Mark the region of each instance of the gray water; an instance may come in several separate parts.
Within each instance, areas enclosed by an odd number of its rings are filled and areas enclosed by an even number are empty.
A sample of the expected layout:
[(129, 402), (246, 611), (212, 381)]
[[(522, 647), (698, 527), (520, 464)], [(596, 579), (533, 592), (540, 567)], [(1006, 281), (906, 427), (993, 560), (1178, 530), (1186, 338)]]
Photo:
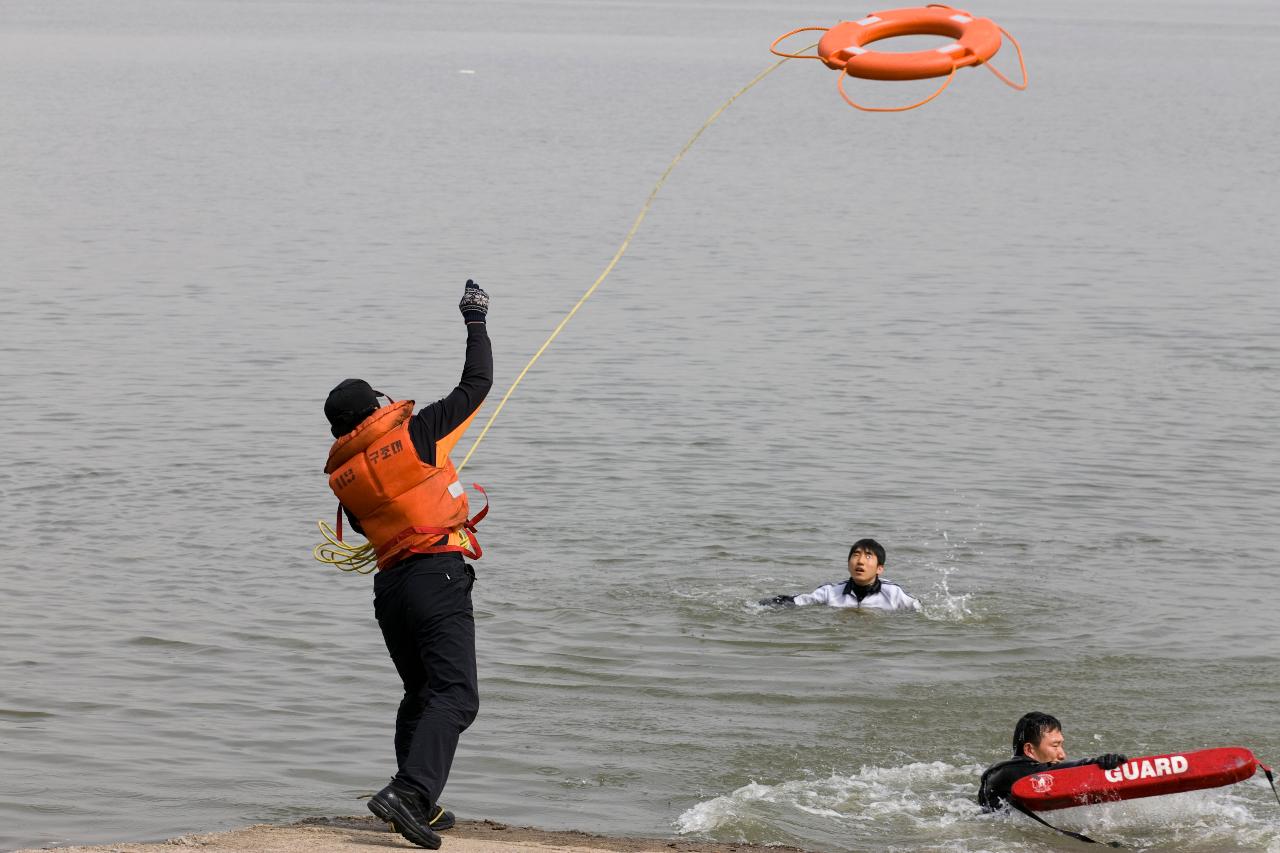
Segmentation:
[[(1013, 721), (1029, 709), (1061, 717), (1070, 754), (1148, 754), (1238, 743), (1277, 763), (1280, 324), (1275, 82), (1280, 75), (1280, 9), (1272, 2), (991, 3), (978, 8), (1021, 39), (1032, 75), (1025, 94), (974, 68), (927, 108), (899, 115), (858, 114), (838, 99), (835, 74), (812, 62), (788, 62), (730, 107), (675, 170), (622, 262), (525, 379), (464, 472), (492, 496), (476, 593), (483, 711), (463, 740), (444, 802), (464, 817), (615, 833), (788, 843), (824, 850), (1076, 850), (1023, 818), (981, 816), (971, 800), (980, 768), (1005, 754)], [(0, 490), (7, 534), (0, 571), (0, 847), (155, 838), (307, 816), (356, 813), (392, 772), (391, 733), (399, 686), (372, 617), (370, 581), (316, 564), (309, 553), (334, 506), (321, 470), (329, 442), (320, 403), (338, 379), (362, 375), (393, 396), (432, 401), (457, 381), (465, 332), (454, 307), (468, 276), (491, 291), (498, 395), (609, 261), (662, 170), (709, 114), (771, 62), (767, 44), (786, 30), (860, 16), (871, 9), (830, 2), (309, 2), (5, 0), (0, 5)], [(1055, 814), (1063, 825), (1138, 848), (1280, 851), (1280, 809), (1261, 777), (1227, 788)], [(889, 576), (925, 601), (920, 617), (759, 609), (756, 599), (840, 579), (849, 542), (868, 534), (887, 544)], [(923, 97), (932, 85), (852, 83), (850, 91), (882, 106)]]

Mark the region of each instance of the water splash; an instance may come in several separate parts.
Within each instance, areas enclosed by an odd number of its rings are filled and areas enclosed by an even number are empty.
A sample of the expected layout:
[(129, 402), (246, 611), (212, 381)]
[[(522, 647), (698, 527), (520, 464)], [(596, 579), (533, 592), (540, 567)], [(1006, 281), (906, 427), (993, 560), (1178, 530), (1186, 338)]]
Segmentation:
[(958, 570), (953, 566), (943, 566), (937, 568), (938, 577), (934, 585), (932, 592), (922, 597), (925, 618), (935, 621), (954, 622), (966, 622), (981, 619), (970, 606), (973, 593), (953, 594), (949, 587), (949, 577)]
[(706, 833), (733, 828), (736, 823), (753, 820), (763, 804), (852, 824), (881, 820), (890, 815), (920, 815), (927, 812), (951, 815), (958, 813), (976, 815), (980, 810), (971, 797), (973, 781), (982, 768), (977, 765), (958, 766), (939, 761), (892, 767), (864, 767), (853, 775), (833, 774), (826, 778), (785, 781), (774, 786), (753, 782), (730, 793), (697, 804), (680, 815), (674, 823), (681, 834)]
[[(863, 766), (857, 773), (783, 781), (772, 785), (752, 781), (728, 794), (697, 803), (678, 817), (673, 825), (680, 834), (739, 840), (762, 837), (762, 827), (773, 829), (771, 840), (803, 844), (812, 839), (857, 838), (861, 847), (910, 845), (911, 849), (1011, 852), (1042, 844), (1049, 850), (1058, 839), (1017, 813), (983, 814), (974, 801), (974, 789), (982, 766), (935, 761), (885, 767)], [(1187, 851), (1280, 850), (1280, 828), (1271, 817), (1264, 783), (1254, 780), (1231, 787), (1064, 810), (1051, 815), (1054, 824), (1135, 849), (1174, 846)], [(776, 833), (785, 827), (785, 839)]]

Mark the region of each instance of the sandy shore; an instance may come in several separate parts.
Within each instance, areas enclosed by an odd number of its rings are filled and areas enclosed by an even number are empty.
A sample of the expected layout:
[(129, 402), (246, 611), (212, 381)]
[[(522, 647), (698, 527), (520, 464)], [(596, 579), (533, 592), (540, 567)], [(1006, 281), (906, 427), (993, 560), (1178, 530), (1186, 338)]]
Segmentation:
[[(420, 850), (373, 817), (311, 818), (286, 826), (256, 825), (227, 832), (183, 836), (162, 842), (130, 843), (55, 848), (66, 853), (174, 853), (175, 848), (198, 848), (205, 853), (310, 853), (317, 850), (327, 853), (371, 853), (397, 849)], [(573, 831), (547, 831), (492, 822), (460, 820), (454, 828), (444, 833), (442, 851), (453, 853), (514, 853), (525, 850), (534, 853), (673, 853), (805, 853), (798, 848), (716, 843), (702, 843), (663, 839), (608, 837)], [(41, 848), (29, 848), (15, 853), (34, 853)]]

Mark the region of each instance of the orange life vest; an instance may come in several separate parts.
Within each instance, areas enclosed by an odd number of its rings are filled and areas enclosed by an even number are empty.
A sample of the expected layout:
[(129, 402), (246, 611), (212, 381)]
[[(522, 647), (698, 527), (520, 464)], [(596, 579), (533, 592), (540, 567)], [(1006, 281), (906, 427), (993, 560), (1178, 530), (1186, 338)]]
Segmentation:
[(351, 432), (338, 439), (331, 448), (325, 469), (331, 490), (358, 521), (368, 541), (374, 546), (379, 569), (387, 569), (411, 553), (459, 552), (477, 560), (482, 553), (473, 528), (487, 511), (487, 504), (475, 518), (468, 518), (469, 502), (448, 452), (469, 423), (470, 419), (437, 446), (437, 466), (420, 460), (408, 431), (414, 402), (408, 399), (379, 409)]

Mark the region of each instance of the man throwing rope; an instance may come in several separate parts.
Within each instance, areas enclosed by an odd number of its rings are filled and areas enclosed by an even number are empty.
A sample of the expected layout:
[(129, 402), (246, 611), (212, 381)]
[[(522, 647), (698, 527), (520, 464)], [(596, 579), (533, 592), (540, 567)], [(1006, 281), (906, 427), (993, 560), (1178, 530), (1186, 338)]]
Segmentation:
[(405, 691), (396, 720), (395, 747), (398, 769), (390, 783), (370, 799), (368, 808), (415, 845), (437, 850), (442, 842), (437, 832), (454, 826), (454, 816), (439, 805), (460, 735), (474, 721), (479, 704), (471, 594), (475, 571), (462, 557), (479, 558), (480, 551), (466, 497), (449, 455), (484, 401), (493, 381), (492, 351), (486, 325), (489, 296), (469, 279), (459, 306), (467, 328), (466, 356), (460, 382), (447, 396), (414, 412), (411, 399), (379, 407), (377, 392), (363, 379), (346, 379), (331, 391), (323, 407), (335, 440), (326, 469), (330, 484), (352, 526), (374, 546), (379, 570), (374, 583), (376, 617)]

